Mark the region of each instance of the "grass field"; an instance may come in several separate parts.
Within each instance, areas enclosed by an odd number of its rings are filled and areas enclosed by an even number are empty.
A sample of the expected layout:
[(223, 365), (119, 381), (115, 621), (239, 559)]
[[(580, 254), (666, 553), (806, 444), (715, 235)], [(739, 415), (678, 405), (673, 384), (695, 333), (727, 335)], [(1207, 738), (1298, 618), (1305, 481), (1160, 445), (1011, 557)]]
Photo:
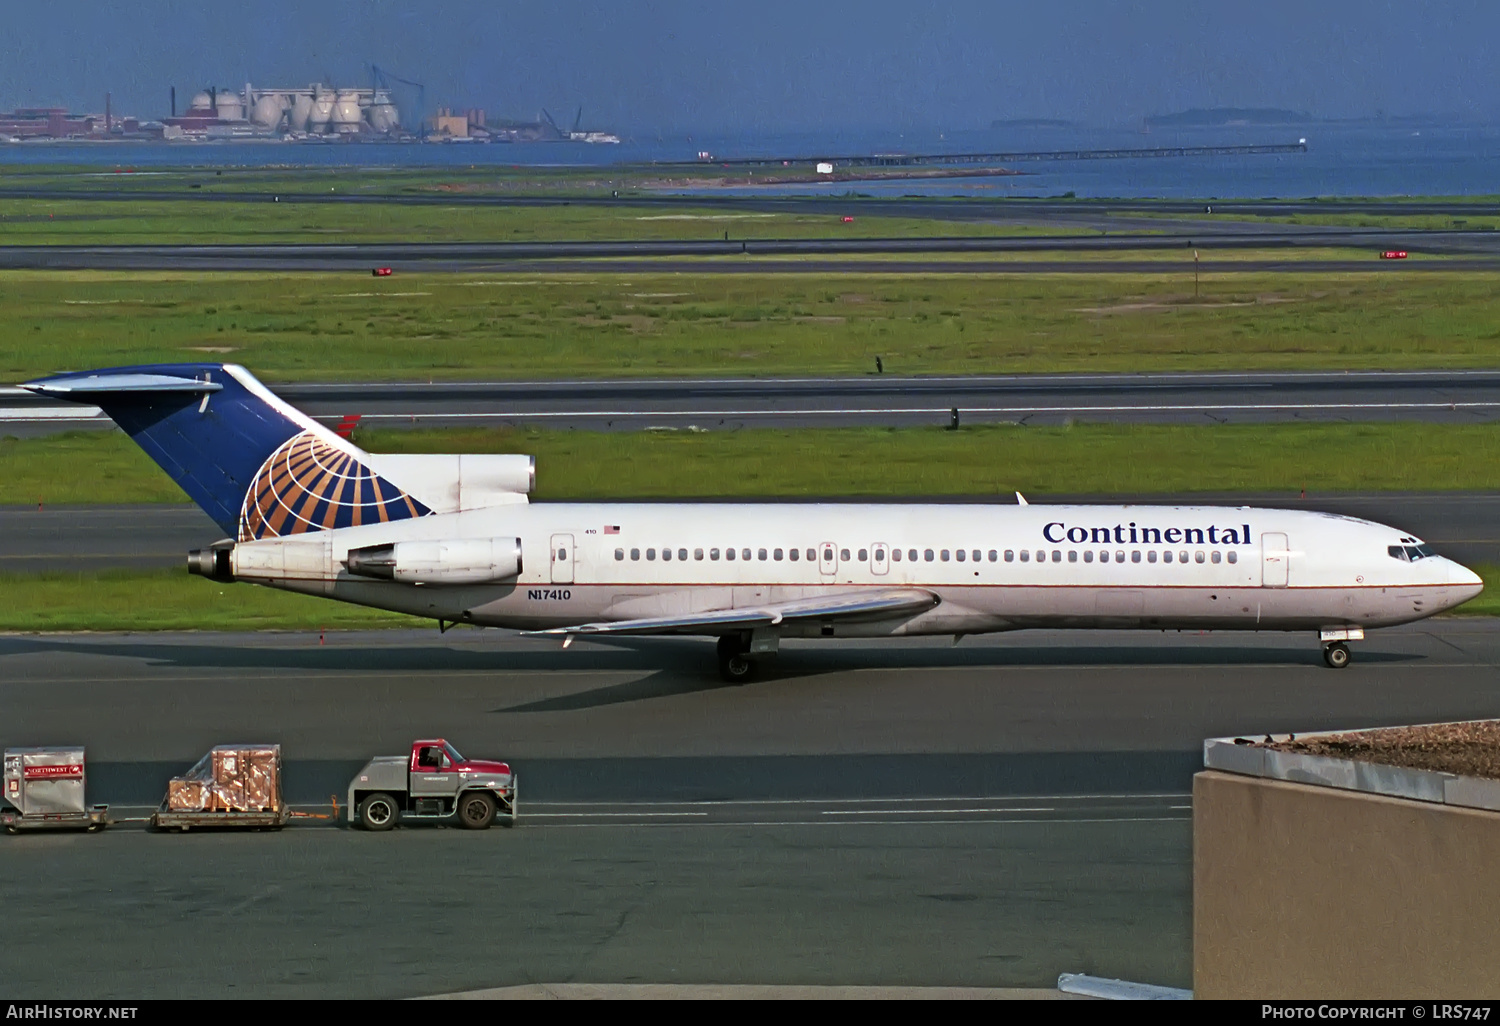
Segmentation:
[(768, 376), (867, 373), (880, 354), (889, 374), (1494, 366), (1500, 339), (1500, 299), (1490, 274), (1411, 272), (1371, 274), (1205, 274), (1196, 299), (1190, 272), (1167, 268), (1159, 275), (894, 275), (874, 267), (868, 272), (841, 274), (403, 274), (379, 280), (362, 273), (0, 272), (0, 381), (11, 382), (60, 370), (159, 361), (233, 359), (269, 380), (472, 379), (671, 375)]
[[(428, 620), (245, 584), (224, 584), (190, 576), (179, 570), (82, 574), (0, 575), (0, 631), (282, 630), (359, 629), (436, 626)], [(1488, 590), (1456, 611), (1458, 615), (1500, 615), (1500, 589)], [(1475, 567), (1486, 582), (1500, 581), (1500, 567)]]
[[(1500, 490), (1500, 426), (1395, 423), (1184, 426), (1076, 425), (1069, 427), (973, 426), (953, 433), (940, 428), (623, 432), (469, 429), (360, 431), (355, 440), (374, 452), (519, 452), (537, 456), (539, 500), (730, 497), (1008, 495), (1017, 490), (1041, 494), (1141, 494), (1175, 492), (1309, 492)], [(0, 504), (182, 502), (184, 495), (131, 441), (116, 432), (82, 432), (40, 439), (0, 439)]]

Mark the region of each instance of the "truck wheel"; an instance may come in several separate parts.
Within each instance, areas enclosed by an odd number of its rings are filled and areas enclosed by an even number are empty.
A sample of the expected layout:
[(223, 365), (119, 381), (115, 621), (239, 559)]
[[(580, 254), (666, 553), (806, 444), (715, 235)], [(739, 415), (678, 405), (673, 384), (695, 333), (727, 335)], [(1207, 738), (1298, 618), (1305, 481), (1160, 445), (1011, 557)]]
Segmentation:
[(399, 814), (399, 806), (391, 796), (383, 793), (376, 793), (368, 796), (359, 804), (358, 811), (359, 822), (364, 829), (371, 831), (382, 831), (392, 829), (396, 824)]
[(469, 829), (486, 829), (491, 825), (496, 813), (496, 802), (489, 794), (482, 792), (473, 792), (460, 796), (458, 804), (458, 814), (461, 825)]

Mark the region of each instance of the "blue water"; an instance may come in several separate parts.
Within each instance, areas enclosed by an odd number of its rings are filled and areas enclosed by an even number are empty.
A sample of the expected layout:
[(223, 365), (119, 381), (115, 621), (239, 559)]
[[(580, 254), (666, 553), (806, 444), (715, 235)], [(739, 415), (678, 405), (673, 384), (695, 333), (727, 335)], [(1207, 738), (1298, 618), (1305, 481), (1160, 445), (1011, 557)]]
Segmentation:
[(1284, 155), (1015, 163), (1019, 176), (761, 187), (728, 192), (816, 194), (855, 192), (872, 195), (1024, 196), (1215, 198), (1297, 198), (1319, 196), (1466, 195), (1500, 193), (1500, 127), (1436, 123), (1428, 125), (1320, 125), (1156, 131), (1058, 129), (994, 130), (935, 133), (710, 135), (628, 139), (617, 146), (568, 143), (490, 144), (306, 144), (272, 143), (116, 144), (0, 144), (0, 176), (28, 165), (60, 163), (93, 166), (108, 174), (116, 168), (303, 166), (381, 168), (499, 166), (590, 166), (692, 160), (703, 150), (717, 157), (865, 155), (879, 153), (978, 152), (1286, 143), (1306, 138), (1309, 152)]

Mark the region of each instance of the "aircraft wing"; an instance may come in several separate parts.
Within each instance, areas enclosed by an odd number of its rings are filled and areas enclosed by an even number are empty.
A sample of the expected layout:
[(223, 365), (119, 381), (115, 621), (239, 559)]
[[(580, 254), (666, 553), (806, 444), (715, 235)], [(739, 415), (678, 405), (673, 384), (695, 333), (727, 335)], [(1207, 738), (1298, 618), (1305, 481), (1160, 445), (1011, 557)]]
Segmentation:
[(694, 634), (711, 634), (810, 621), (825, 622), (846, 622), (885, 619), (905, 614), (916, 614), (932, 608), (941, 601), (933, 593), (920, 589), (881, 589), (815, 597), (734, 609), (710, 610), (682, 615), (585, 624), (524, 633), (535, 636), (642, 635), (683, 633)]

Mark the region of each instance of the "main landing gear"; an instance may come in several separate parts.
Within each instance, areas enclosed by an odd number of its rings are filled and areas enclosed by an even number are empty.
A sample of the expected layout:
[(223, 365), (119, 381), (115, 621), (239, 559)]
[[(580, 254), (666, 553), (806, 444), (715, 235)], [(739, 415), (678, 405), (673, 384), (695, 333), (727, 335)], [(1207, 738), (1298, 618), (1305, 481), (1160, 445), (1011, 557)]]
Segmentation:
[(1347, 644), (1343, 642), (1335, 642), (1324, 645), (1323, 655), (1325, 662), (1330, 668), (1339, 669), (1345, 668), (1349, 664), (1352, 654)]
[(750, 640), (747, 634), (730, 634), (719, 637), (717, 644), (717, 656), (720, 675), (727, 683), (742, 684), (747, 682), (754, 676), (755, 664), (749, 656)]

